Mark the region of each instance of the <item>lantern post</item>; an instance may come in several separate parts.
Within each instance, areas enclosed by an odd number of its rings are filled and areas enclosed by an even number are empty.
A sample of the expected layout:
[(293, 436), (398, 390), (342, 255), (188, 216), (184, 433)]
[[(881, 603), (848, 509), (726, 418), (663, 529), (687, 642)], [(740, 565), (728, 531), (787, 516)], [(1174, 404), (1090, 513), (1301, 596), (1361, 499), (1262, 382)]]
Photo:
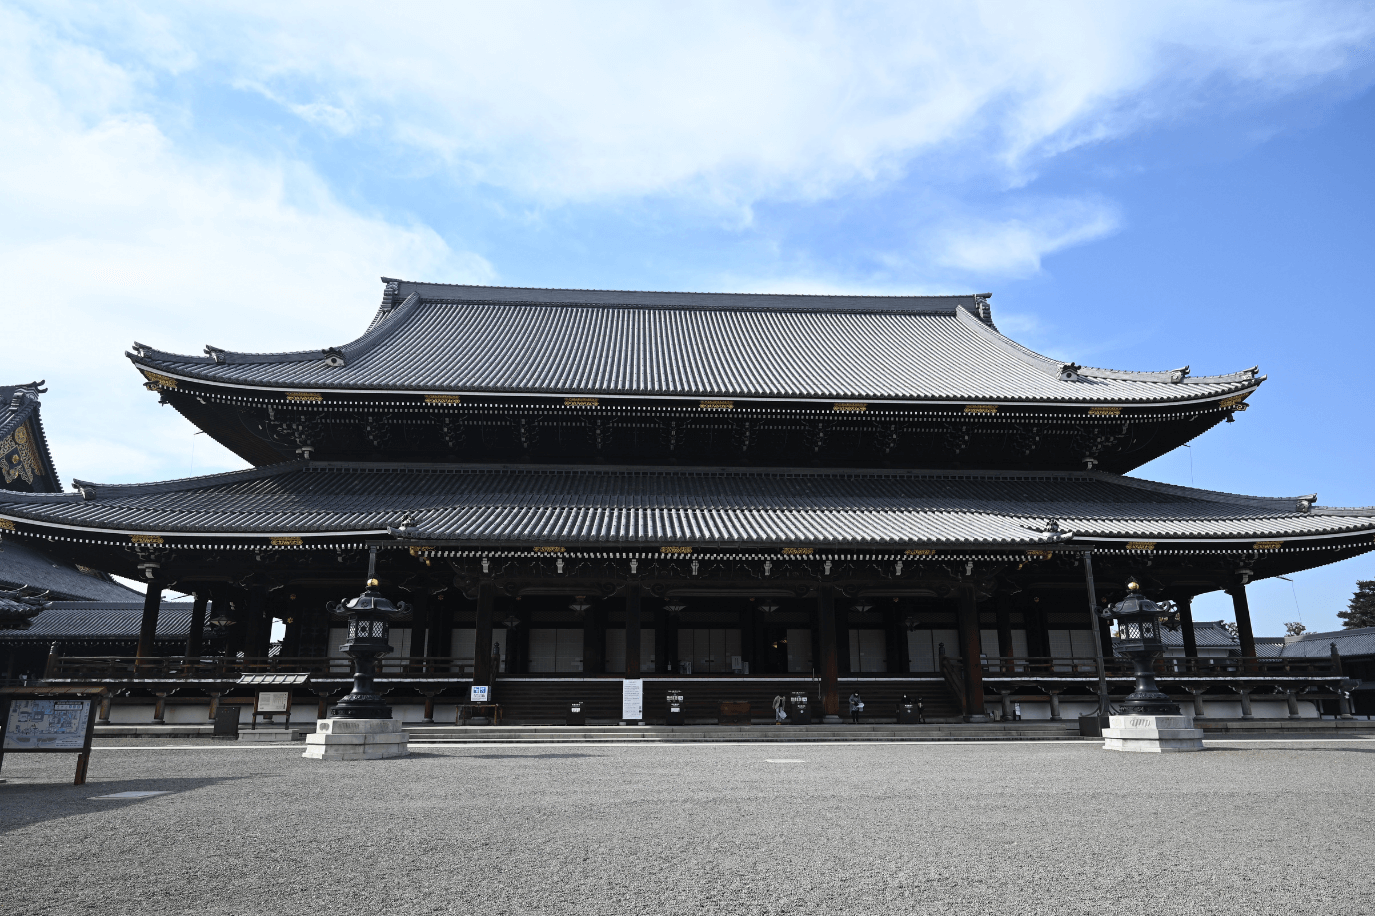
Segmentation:
[(1139, 582), (1128, 582), (1128, 596), (1122, 601), (1103, 610), (1102, 617), (1118, 619), (1117, 650), (1133, 661), (1136, 682), (1135, 689), (1118, 707), (1119, 714), (1110, 716), (1110, 727), (1103, 731), (1105, 749), (1157, 753), (1203, 750), (1202, 732), (1155, 683), (1154, 661), (1164, 653), (1161, 627), (1178, 627), (1178, 613), (1153, 601), (1141, 594)]

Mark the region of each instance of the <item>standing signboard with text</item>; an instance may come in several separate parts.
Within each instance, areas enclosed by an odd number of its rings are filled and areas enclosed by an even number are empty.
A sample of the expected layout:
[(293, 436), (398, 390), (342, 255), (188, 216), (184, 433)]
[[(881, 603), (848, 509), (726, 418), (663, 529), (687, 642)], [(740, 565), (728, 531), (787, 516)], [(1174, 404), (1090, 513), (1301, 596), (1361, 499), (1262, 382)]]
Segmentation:
[(623, 681), (623, 703), (622, 718), (627, 721), (641, 721), (643, 717), (643, 681), (636, 679), (628, 679)]
[(74, 785), (85, 784), (96, 716), (95, 703), (107, 691), (31, 688), (8, 688), (0, 692), (9, 707), (5, 711), (3, 737), (0, 741), (0, 767), (6, 753), (78, 753)]

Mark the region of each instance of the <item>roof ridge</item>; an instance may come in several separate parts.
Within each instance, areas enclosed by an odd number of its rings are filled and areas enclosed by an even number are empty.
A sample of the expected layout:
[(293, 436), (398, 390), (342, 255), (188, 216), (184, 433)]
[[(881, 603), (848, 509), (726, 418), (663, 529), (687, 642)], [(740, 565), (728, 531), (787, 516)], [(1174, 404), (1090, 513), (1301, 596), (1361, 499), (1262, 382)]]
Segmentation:
[(928, 298), (940, 299), (979, 298), (991, 298), (991, 293), (933, 294), (810, 293), (785, 293), (727, 292), (684, 290), (655, 290), (566, 287), (508, 286), (484, 284), (464, 284), (406, 280), (398, 278), (382, 277), (382, 282), (431, 287), (450, 287), (462, 289), (485, 290), (596, 293), (613, 293), (659, 295), (683, 295), (759, 297), (782, 296), (819, 299), (832, 298), (866, 298), (881, 299)]
[(174, 492), (272, 476), (291, 471), (309, 463), (300, 459), (274, 464), (204, 475), (160, 481), (108, 484), (74, 480), (72, 485), (77, 488), (77, 493), (47, 494), (86, 499), (98, 498), (102, 491), (113, 491), (122, 493), (137, 492), (154, 494)]
[(1255, 504), (1281, 503), (1288, 502), (1296, 504), (1305, 499), (1311, 501), (1316, 500), (1316, 495), (1269, 497), (1233, 493), (1172, 484), (1124, 475), (1117, 475), (1102, 471), (1087, 471), (1078, 473), (1096, 475), (1122, 482), (1138, 488), (1176, 495), (1187, 495), (1214, 502), (1239, 501)]

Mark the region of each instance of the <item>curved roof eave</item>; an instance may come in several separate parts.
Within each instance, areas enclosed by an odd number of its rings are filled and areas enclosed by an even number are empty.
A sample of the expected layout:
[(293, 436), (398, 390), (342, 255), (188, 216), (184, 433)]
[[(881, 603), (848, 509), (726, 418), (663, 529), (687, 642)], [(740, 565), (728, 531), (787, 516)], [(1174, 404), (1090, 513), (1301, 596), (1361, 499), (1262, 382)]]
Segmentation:
[[(668, 398), (732, 397), (744, 400), (804, 400), (859, 399), (878, 402), (975, 400), (1014, 403), (1170, 403), (1237, 394), (1263, 382), (1255, 367), (1226, 375), (1190, 378), (1187, 367), (1160, 372), (1096, 369), (1045, 357), (1003, 336), (993, 324), (986, 294), (934, 297), (819, 296), (549, 290), (422, 284), (392, 280), (376, 317), (363, 336), (338, 347), (278, 353), (242, 353), (207, 347), (205, 357), (173, 354), (137, 343), (127, 356), (142, 369), (192, 381), (238, 388), (291, 391), (446, 393)], [(934, 365), (904, 364), (907, 380), (884, 387), (855, 369), (866, 360), (838, 360), (822, 370), (824, 381), (798, 365), (772, 366), (729, 380), (728, 375), (740, 368), (719, 353), (717, 337), (728, 325), (707, 331), (685, 320), (676, 332), (686, 336), (667, 347), (696, 365), (689, 371), (678, 359), (634, 373), (661, 377), (657, 381), (628, 384), (622, 375), (611, 384), (597, 384), (585, 359), (576, 384), (552, 382), (547, 359), (524, 352), (511, 361), (528, 360), (521, 379), (504, 370), (489, 379), (435, 367), (416, 369), (409, 380), (388, 372), (369, 379), (347, 371), (416, 321), (428, 306), (455, 306), (573, 308), (816, 315), (833, 322), (841, 315), (918, 315), (943, 318), (960, 327), (939, 333), (964, 337), (969, 350), (964, 371), (989, 376), (981, 383), (948, 378)], [(847, 333), (862, 347), (873, 343), (875, 354), (891, 359), (923, 334), (913, 324), (901, 340), (877, 341), (851, 325)], [(648, 346), (641, 336), (607, 319), (598, 340), (621, 349)], [(420, 324), (416, 336), (435, 353), (419, 353), (420, 362), (453, 353), (443, 332)], [(1017, 394), (1009, 370), (1018, 363), (1034, 373), (1038, 393)], [(632, 356), (649, 364), (664, 360), (665, 340), (658, 336), (650, 348)], [(280, 367), (315, 362), (325, 375), (304, 379)], [(1132, 382), (1114, 393), (1077, 387)], [(776, 329), (782, 341), (797, 330), (786, 322)], [(232, 371), (233, 366), (262, 367), (261, 373)], [(665, 385), (665, 371), (682, 376)], [(942, 392), (926, 398), (916, 388)], [(577, 371), (570, 363), (559, 372)]]

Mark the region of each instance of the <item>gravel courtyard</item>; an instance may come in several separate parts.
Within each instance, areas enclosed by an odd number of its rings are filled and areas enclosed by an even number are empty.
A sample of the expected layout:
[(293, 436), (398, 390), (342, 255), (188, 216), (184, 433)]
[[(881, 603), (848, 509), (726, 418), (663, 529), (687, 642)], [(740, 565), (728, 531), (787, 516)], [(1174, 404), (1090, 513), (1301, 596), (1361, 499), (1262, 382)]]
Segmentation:
[[(304, 761), (297, 747), (149, 745), (132, 749), (96, 748), (87, 785), (70, 786), (74, 756), (9, 755), (0, 776), (0, 910), (10, 914), (500, 914), (909, 914), (1370, 914), (1375, 906), (1371, 863), (1375, 740), (1322, 742), (1214, 743), (1207, 753), (1169, 756), (1106, 753), (1092, 743), (715, 746), (421, 747), (406, 759), (358, 763)], [(133, 789), (170, 793), (136, 800), (98, 800), (93, 797)]]

